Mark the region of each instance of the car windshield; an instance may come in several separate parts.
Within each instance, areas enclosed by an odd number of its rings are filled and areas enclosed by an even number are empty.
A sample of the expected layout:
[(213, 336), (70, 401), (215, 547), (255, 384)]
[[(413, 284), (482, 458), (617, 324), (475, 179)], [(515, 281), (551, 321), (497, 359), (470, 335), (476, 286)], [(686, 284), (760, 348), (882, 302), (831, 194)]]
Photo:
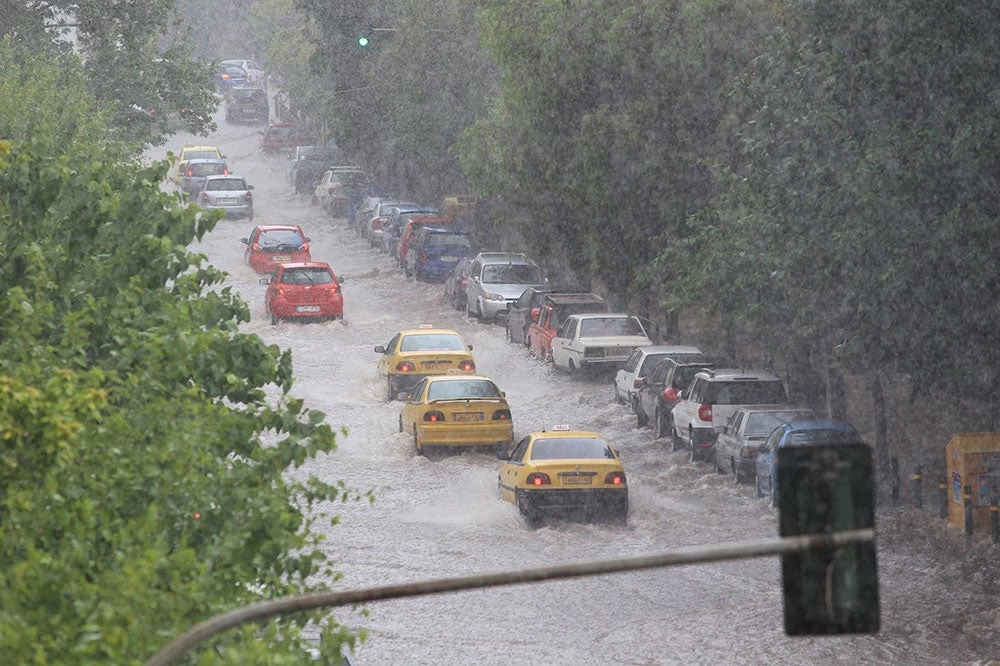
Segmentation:
[(329, 269), (320, 267), (307, 267), (305, 268), (296, 268), (286, 269), (283, 273), (280, 282), (284, 284), (329, 284), (334, 282), (334, 277)]
[(223, 163), (198, 163), (198, 164), (189, 164), (189, 175), (201, 177), (211, 175), (221, 175), (225, 173), (226, 169), (226, 165)]
[(280, 247), (290, 247), (294, 249), (299, 249), (305, 242), (301, 234), (296, 230), (266, 230), (261, 232), (260, 236), (257, 242), (264, 248), (273, 249)]
[(582, 319), (580, 337), (627, 336), (643, 336), (644, 333), (638, 321), (633, 317), (603, 317)]
[(783, 412), (751, 412), (748, 416), (744, 432), (748, 435), (768, 435), (781, 425), (797, 419), (812, 418), (812, 412), (794, 411), (785, 411)]
[(334, 173), (334, 179), (337, 180), (343, 187), (353, 188), (368, 186), (368, 180), (366, 174), (358, 172), (346, 172), (344, 173)]
[(184, 160), (207, 159), (215, 159), (219, 157), (218, 153), (216, 151), (200, 150), (193, 150), (184, 152)]
[(447, 351), (463, 351), (467, 348), (460, 337), (456, 334), (438, 334), (423, 333), (419, 334), (413, 334), (404, 336), (400, 344), (400, 351), (406, 352), (413, 351), (446, 350)]
[(426, 243), (428, 246), (441, 247), (458, 247), (471, 248), (471, 243), (467, 235), (461, 234), (429, 234)]
[(227, 178), (223, 179), (214, 179), (207, 182), (206, 190), (211, 191), (244, 191), (248, 189), (245, 182), (242, 178)]
[(787, 398), (782, 383), (776, 380), (747, 380), (745, 381), (726, 381), (714, 382), (709, 386), (705, 400), (707, 404), (726, 405), (751, 404), (778, 404), (786, 402)]
[(501, 398), (499, 390), (491, 381), (479, 379), (474, 380), (460, 380), (438, 381), (430, 383), (427, 394), (427, 400), (467, 399), (472, 398)]
[(482, 274), (482, 282), (486, 284), (537, 284), (543, 282), (540, 269), (536, 266), (525, 264), (491, 264), (484, 266)]
[(531, 451), (531, 460), (578, 459), (614, 459), (614, 454), (609, 444), (605, 440), (598, 438), (559, 437), (536, 440)]

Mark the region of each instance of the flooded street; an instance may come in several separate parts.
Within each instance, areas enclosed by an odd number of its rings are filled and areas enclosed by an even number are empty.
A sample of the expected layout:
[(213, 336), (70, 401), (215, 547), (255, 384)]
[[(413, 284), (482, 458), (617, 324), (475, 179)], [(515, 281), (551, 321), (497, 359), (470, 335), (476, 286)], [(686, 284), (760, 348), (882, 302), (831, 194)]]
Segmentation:
[[(252, 321), (242, 329), (293, 352), (296, 396), (325, 413), (334, 429), (344, 428), (337, 452), (312, 461), (296, 472), (374, 492), (375, 502), (359, 501), (329, 507), (341, 524), (326, 528), (325, 549), (344, 577), (332, 586), (342, 590), (412, 581), (661, 552), (676, 548), (775, 537), (778, 523), (767, 502), (701, 463), (694, 463), (636, 426), (634, 415), (614, 401), (611, 382), (576, 381), (554, 372), (504, 340), (504, 327), (471, 321), (442, 301), (443, 286), (408, 281), (389, 257), (372, 249), (341, 221), (329, 217), (286, 183), (287, 158), (258, 151), (259, 127), (223, 125), (219, 131), (207, 139), (180, 133), (150, 155), (158, 158), (190, 142), (220, 146), (232, 171), (254, 184), (256, 219), (223, 221), (197, 248), (230, 276), (230, 284), (249, 303)], [(784, 635), (777, 558), (674, 568), (375, 603), (364, 614), (342, 608), (334, 613), (341, 622), (370, 633), (356, 657), (357, 664), (769, 664), (976, 664), (1000, 657), (995, 574), (963, 570), (949, 561), (949, 547), (959, 559), (970, 549), (955, 531), (917, 521), (902, 509), (879, 514), (882, 633), (865, 637), (791, 638)], [(376, 373), (375, 345), (386, 344), (398, 330), (424, 324), (456, 329), (473, 348), (479, 372), (494, 379), (508, 395), (516, 436), (558, 424), (603, 432), (620, 452), (628, 475), (631, 507), (628, 527), (561, 523), (529, 531), (513, 506), (499, 502), (497, 488), (498, 459), (476, 452), (433, 461), (415, 455), (410, 437), (398, 432), (399, 403), (386, 401), (385, 386)], [(242, 237), (264, 222), (298, 224), (307, 232), (314, 260), (327, 261), (343, 279), (346, 325), (336, 322), (271, 326), (264, 312), (264, 287), (243, 259)]]

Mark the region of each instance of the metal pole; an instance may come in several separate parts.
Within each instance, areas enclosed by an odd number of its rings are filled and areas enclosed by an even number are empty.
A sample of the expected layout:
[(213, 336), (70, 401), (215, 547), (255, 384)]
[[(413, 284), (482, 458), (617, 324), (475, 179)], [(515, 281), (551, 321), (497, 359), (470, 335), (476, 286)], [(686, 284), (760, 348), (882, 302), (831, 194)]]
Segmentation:
[(998, 505), (998, 497), (994, 495), (991, 502), (990, 511), (991, 533), (991, 542), (994, 544), (1000, 544), (1000, 505)]
[(943, 482), (939, 482), (938, 486), (939, 492), (939, 517), (942, 519), (948, 519), (948, 496), (947, 483)]
[(918, 509), (922, 508), (922, 469), (919, 465), (911, 476), (913, 492), (915, 507)]
[(774, 540), (737, 543), (723, 546), (687, 548), (656, 555), (587, 562), (557, 566), (400, 584), (349, 591), (316, 593), (263, 602), (234, 610), (212, 618), (196, 626), (170, 643), (145, 662), (145, 666), (167, 666), (190, 649), (221, 632), (247, 622), (264, 620), (286, 614), (388, 599), (419, 596), (456, 591), (647, 569), (805, 552), (815, 550), (830, 550), (850, 545), (874, 543), (875, 531), (870, 528), (831, 533), (791, 537)]

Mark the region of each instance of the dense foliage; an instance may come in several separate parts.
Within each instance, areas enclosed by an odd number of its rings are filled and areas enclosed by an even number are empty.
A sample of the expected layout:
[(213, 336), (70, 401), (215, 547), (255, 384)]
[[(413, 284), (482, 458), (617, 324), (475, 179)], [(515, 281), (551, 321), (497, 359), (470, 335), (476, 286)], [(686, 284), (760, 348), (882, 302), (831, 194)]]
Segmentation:
[[(213, 227), (216, 216), (198, 216), (159, 189), (167, 164), (142, 167), (111, 139), (104, 115), (95, 111), (86, 74), (72, 63), (6, 43), (0, 45), (0, 253), (0, 493), (0, 664), (139, 664), (169, 640), (207, 617), (255, 601), (305, 590), (314, 575), (331, 580), (310, 528), (320, 502), (350, 497), (348, 489), (312, 479), (302, 483), (286, 478), (285, 471), (334, 448), (335, 438), (322, 413), (308, 410), (288, 393), (292, 378), (290, 354), (237, 330), (249, 317), (246, 305), (220, 283), (223, 276), (186, 247)], [(305, 656), (297, 630), (308, 617), (272, 624), (258, 641), (256, 626), (228, 633), (198, 656), (198, 664), (300, 663)], [(324, 630), (327, 660), (334, 660), (343, 630), (331, 623)]]

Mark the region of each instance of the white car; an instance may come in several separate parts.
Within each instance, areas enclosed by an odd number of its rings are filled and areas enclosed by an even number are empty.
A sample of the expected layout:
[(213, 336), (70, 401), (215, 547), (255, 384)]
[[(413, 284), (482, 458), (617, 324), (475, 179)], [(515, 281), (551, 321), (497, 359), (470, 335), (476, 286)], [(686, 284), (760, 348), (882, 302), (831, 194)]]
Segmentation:
[(634, 413), (639, 390), (642, 386), (642, 381), (661, 360), (669, 358), (682, 362), (695, 362), (704, 360), (704, 356), (699, 348), (691, 346), (667, 345), (654, 345), (636, 348), (626, 362), (623, 368), (619, 369), (614, 379), (614, 392), (616, 403), (627, 403)]
[(672, 409), (674, 448), (689, 448), (691, 461), (710, 458), (719, 433), (723, 430), (732, 415), (739, 407), (747, 405), (786, 405), (788, 400), (784, 385), (774, 372), (734, 369), (707, 369), (695, 375), (690, 386), (681, 393), (679, 402)]
[(339, 196), (337, 190), (343, 179), (360, 179), (367, 182), (367, 178), (360, 166), (344, 166), (332, 166), (327, 169), (319, 183), (315, 188), (313, 200), (327, 212), (333, 212), (338, 206), (342, 207), (347, 205), (346, 199), (338, 200)]
[(578, 372), (617, 368), (624, 364), (636, 348), (653, 345), (638, 318), (629, 314), (606, 313), (572, 314), (565, 319), (552, 341), (552, 360), (556, 367), (574, 374)]

